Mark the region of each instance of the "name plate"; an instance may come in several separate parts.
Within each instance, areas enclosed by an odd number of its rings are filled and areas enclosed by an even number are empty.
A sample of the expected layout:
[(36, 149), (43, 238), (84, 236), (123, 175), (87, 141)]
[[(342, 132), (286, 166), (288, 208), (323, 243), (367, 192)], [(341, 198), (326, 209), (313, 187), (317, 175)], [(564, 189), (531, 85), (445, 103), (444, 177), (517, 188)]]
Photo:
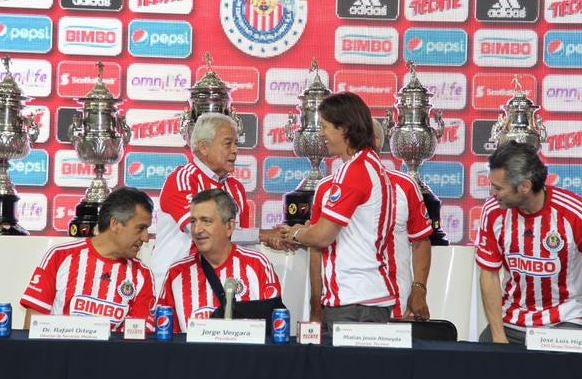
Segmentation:
[(528, 350), (560, 351), (582, 353), (582, 329), (543, 328), (527, 328), (526, 333), (526, 345)]
[(191, 319), (188, 326), (186, 341), (191, 342), (231, 343), (264, 344), (266, 327), (265, 320), (247, 319), (234, 319), (230, 320), (220, 319)]
[(143, 319), (126, 318), (124, 326), (124, 339), (133, 340), (145, 340), (146, 336), (145, 325), (145, 320)]
[(395, 323), (391, 324), (373, 323), (343, 323), (339, 322), (333, 324), (333, 346), (340, 346), (373, 347), (398, 348), (412, 348), (411, 324), (407, 323)]
[(102, 317), (87, 317), (65, 316), (43, 315), (32, 315), (29, 336), (30, 339), (55, 339), (78, 340), (108, 340), (110, 336), (110, 319)]

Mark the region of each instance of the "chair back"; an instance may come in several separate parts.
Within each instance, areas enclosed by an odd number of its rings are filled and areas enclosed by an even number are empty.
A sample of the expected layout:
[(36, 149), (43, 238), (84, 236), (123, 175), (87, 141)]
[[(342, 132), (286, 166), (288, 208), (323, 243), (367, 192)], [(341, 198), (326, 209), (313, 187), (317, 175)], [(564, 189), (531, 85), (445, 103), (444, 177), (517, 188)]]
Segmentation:
[(454, 324), (447, 320), (443, 320), (433, 319), (425, 321), (419, 321), (399, 320), (393, 319), (389, 322), (411, 323), (412, 339), (415, 340), (429, 340), (452, 341), (457, 341), (457, 330)]

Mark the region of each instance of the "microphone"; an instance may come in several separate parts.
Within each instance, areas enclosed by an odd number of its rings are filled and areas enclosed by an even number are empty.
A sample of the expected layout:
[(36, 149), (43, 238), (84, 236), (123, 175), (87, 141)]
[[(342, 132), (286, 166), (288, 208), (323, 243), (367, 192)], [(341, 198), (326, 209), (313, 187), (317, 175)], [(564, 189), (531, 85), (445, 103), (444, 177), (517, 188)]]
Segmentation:
[(224, 285), (225, 297), (226, 299), (224, 315), (224, 319), (231, 320), (233, 315), (233, 302), (234, 294), (236, 286), (236, 281), (232, 278), (227, 278)]

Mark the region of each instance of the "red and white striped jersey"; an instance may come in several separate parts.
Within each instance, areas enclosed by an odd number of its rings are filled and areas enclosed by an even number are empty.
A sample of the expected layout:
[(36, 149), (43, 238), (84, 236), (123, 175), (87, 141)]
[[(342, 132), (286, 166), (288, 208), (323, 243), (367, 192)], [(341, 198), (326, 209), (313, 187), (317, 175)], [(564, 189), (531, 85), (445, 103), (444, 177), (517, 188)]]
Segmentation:
[(412, 255), (412, 247), (411, 242), (418, 241), (429, 238), (433, 231), (431, 223), (425, 203), (416, 183), (408, 175), (392, 170), (387, 170), (388, 176), (393, 187), (395, 194), (393, 198), (395, 202), (394, 210), (395, 216), (393, 246), (388, 249), (396, 254), (395, 264), (389, 267), (390, 276), (395, 276), (398, 289), (398, 295), (393, 312), (393, 317), (400, 318), (404, 315), (413, 280), (411, 259)]
[(190, 234), (186, 229), (190, 222), (190, 207), (192, 198), (201, 191), (217, 188), (229, 193), (235, 201), (239, 209), (237, 216), (238, 227), (245, 228), (250, 227), (250, 214), (247, 204), (246, 193), (243, 184), (231, 176), (221, 179), (209, 168), (194, 156), (194, 162), (176, 168), (167, 178), (160, 194), (160, 209), (157, 214), (156, 233), (156, 240), (150, 265), (155, 277), (156, 289), (160, 289), (166, 273), (171, 264), (187, 256), (192, 243)]
[(582, 222), (582, 197), (557, 187), (547, 187), (547, 196), (543, 209), (534, 214), (523, 214), (517, 209), (502, 209), (494, 198), (488, 199), (483, 206), (477, 242), (476, 261), (482, 270), (495, 270), (504, 269), (502, 309), (503, 320), (506, 326), (521, 329), (530, 326), (546, 326), (564, 322), (582, 323)]
[(392, 243), (393, 216), (391, 195), (392, 189), (389, 179), (376, 153), (368, 148), (357, 153), (340, 167), (331, 179), (322, 180), (316, 192), (312, 212), (312, 222), (316, 223), (319, 218), (323, 217), (343, 227), (333, 243), (322, 252), (322, 273), (323, 279), (322, 302), (324, 306), (334, 307), (352, 304), (359, 304), (375, 306), (388, 306), (395, 303), (396, 291), (395, 277), (390, 279), (388, 269), (394, 262), (394, 254), (388, 253)]
[[(187, 257), (171, 266), (166, 277), (159, 303), (174, 307), (174, 332), (186, 332), (190, 317), (205, 319), (210, 317), (215, 310), (221, 306), (218, 298), (214, 293), (207, 279), (203, 269), (199, 253)], [(279, 280), (270, 261), (262, 253), (241, 247), (233, 244), (229, 258), (220, 266), (215, 269), (215, 273), (223, 285), (228, 277), (236, 280), (235, 301), (247, 301), (271, 299), (281, 295), (281, 288)]]
[(109, 317), (112, 331), (123, 331), (124, 321), (127, 317), (145, 319), (147, 330), (154, 332), (153, 314), (155, 302), (151, 272), (137, 259), (108, 259), (101, 256), (95, 249), (90, 239), (71, 242), (54, 247), (49, 250), (35, 270), (20, 302), (23, 307), (32, 309), (44, 314), (63, 315), (87, 315)]

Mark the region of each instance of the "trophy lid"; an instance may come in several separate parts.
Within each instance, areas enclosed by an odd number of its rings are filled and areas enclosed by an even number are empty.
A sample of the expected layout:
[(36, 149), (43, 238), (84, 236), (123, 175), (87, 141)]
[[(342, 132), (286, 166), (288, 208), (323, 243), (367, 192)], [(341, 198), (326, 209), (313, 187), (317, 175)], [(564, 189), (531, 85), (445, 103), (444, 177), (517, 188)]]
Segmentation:
[(522, 85), (520, 81), (519, 75), (515, 75), (512, 81), (514, 88), (514, 93), (513, 97), (509, 100), (503, 108), (508, 111), (523, 110), (523, 111), (530, 110), (536, 110), (540, 108), (540, 106), (533, 103), (534, 102), (527, 97), (525, 91), (523, 91)]
[(9, 67), (11, 60), (9, 56), (5, 56), (2, 60), (6, 73), (4, 78), (0, 84), (0, 98), (5, 99), (17, 100), (17, 101), (29, 99), (28, 97), (22, 96), (22, 92), (13, 77), (10, 71)]
[(427, 98), (433, 96), (433, 94), (429, 93), (427, 89), (421, 84), (417, 76), (416, 68), (416, 64), (412, 61), (407, 61), (406, 65), (411, 75), (410, 79), (407, 85), (400, 90), (398, 94), (399, 97), (410, 96), (415, 94), (419, 94)]
[(309, 87), (304, 90), (302, 94), (299, 98), (302, 99), (320, 98), (325, 97), (331, 94), (331, 92), (323, 83), (319, 74), (319, 68), (318, 61), (314, 57), (311, 64), (310, 72), (315, 72), (315, 75), (313, 81)]
[(103, 73), (104, 65), (101, 61), (97, 63), (98, 71), (98, 76), (97, 81), (93, 89), (86, 94), (85, 97), (80, 98), (76, 99), (85, 103), (89, 103), (102, 101), (106, 101), (112, 103), (122, 101), (119, 99), (114, 98), (103, 81)]
[(229, 95), (231, 88), (226, 85), (217, 74), (213, 71), (212, 66), (213, 60), (211, 54), (206, 52), (205, 56), (205, 60), (207, 67), (207, 71), (203, 78), (199, 81), (192, 87), (189, 90), (193, 98), (198, 94), (208, 94), (217, 93)]

